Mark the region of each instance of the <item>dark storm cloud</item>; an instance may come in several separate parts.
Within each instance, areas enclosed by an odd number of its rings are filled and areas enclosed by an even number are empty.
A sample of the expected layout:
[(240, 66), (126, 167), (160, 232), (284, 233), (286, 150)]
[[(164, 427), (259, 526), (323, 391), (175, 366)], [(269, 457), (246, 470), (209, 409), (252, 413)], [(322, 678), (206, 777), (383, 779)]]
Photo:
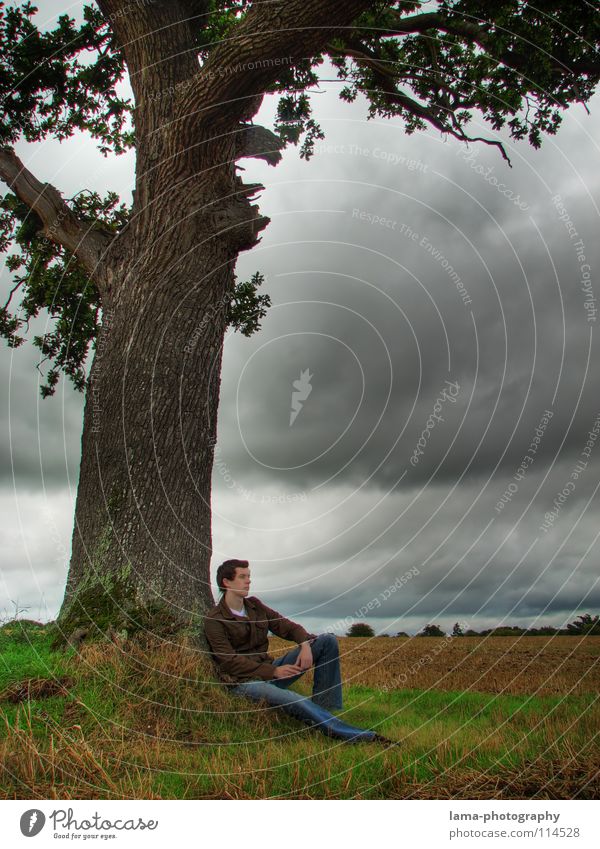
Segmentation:
[[(546, 408), (555, 416), (540, 450), (552, 457), (567, 434), (561, 451), (576, 450), (584, 432), (594, 422), (597, 352), (590, 351), (591, 331), (577, 277), (576, 255), (552, 207), (534, 223), (527, 217), (511, 239), (497, 227), (494, 238), (479, 238), (479, 219), (473, 214), (467, 234), (458, 235), (451, 224), (433, 228), (437, 213), (416, 208), (405, 215), (418, 239), (352, 217), (352, 203), (368, 214), (399, 224), (381, 191), (377, 205), (356, 197), (356, 184), (335, 191), (334, 199), (347, 213), (302, 219), (306, 243), (290, 246), (274, 222), (272, 248), (267, 244), (256, 258), (269, 270), (269, 289), (277, 305), (265, 321), (261, 337), (251, 341), (230, 339), (226, 362), (237, 379), (230, 383), (222, 409), (233, 410), (253, 436), (246, 439), (250, 453), (231, 435), (231, 417), (220, 420), (223, 448), (242, 473), (261, 478), (266, 467), (302, 466), (285, 474), (295, 486), (319, 485), (352, 457), (350, 475), (369, 476), (406, 426), (389, 462), (374, 476), (387, 482), (403, 470), (447, 380), (459, 382), (462, 391), (453, 406), (446, 404), (443, 419), (428, 435), (428, 448), (417, 469), (409, 469), (411, 479), (431, 475), (454, 438), (454, 444), (439, 474), (451, 480), (473, 459), (469, 474), (485, 474), (499, 462), (511, 466), (528, 443)], [(292, 429), (287, 420), (294, 381), (306, 367), (313, 376), (311, 391)], [(597, 267), (597, 251), (590, 227), (581, 228), (589, 265)], [(465, 304), (448, 274), (448, 266), (457, 273), (471, 302)], [(573, 214), (584, 220), (585, 198), (572, 202)], [(430, 199), (440, 205), (442, 192), (429, 188)], [(508, 224), (514, 214), (512, 203), (503, 211)], [(364, 389), (364, 397), (357, 414), (356, 395)], [(327, 179), (319, 187), (321, 197), (327, 192)], [(378, 437), (366, 442), (374, 426)], [(548, 246), (537, 229), (546, 230)]]

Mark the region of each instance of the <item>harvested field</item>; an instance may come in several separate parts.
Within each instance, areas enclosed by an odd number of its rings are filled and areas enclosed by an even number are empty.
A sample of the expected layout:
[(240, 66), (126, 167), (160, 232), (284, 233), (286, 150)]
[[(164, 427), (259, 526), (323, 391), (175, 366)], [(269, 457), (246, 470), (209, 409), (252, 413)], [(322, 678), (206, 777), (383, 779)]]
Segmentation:
[[(530, 695), (575, 695), (600, 692), (600, 637), (564, 637), (485, 637), (339, 638), (343, 685), (363, 685), (383, 689), (428, 689)], [(274, 637), (270, 643), (271, 654), (278, 656), (291, 648), (289, 643)], [(303, 678), (309, 683), (310, 672)]]

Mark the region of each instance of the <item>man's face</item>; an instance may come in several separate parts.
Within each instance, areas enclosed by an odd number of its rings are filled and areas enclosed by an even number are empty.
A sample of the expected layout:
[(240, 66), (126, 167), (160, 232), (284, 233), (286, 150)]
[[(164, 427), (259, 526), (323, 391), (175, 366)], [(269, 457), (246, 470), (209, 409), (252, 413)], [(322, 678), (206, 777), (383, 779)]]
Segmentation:
[(226, 589), (230, 590), (243, 597), (248, 596), (250, 585), (250, 571), (249, 567), (236, 567), (235, 578), (233, 579), (223, 579), (223, 583)]

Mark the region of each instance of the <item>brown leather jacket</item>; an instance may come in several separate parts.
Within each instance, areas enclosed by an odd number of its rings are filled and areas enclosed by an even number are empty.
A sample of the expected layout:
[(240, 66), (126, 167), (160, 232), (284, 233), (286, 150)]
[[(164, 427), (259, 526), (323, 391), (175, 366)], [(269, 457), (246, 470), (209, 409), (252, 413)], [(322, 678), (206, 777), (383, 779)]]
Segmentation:
[(232, 684), (252, 680), (272, 680), (276, 669), (273, 665), (274, 658), (268, 654), (268, 635), (269, 631), (284, 639), (292, 640), (299, 644), (305, 641), (316, 639), (317, 635), (309, 633), (301, 626), (285, 618), (276, 611), (266, 606), (256, 596), (244, 599), (248, 617), (241, 617), (234, 615), (226, 604), (224, 594), (219, 604), (209, 610), (204, 619), (204, 631), (212, 652), (218, 675), (222, 682)]

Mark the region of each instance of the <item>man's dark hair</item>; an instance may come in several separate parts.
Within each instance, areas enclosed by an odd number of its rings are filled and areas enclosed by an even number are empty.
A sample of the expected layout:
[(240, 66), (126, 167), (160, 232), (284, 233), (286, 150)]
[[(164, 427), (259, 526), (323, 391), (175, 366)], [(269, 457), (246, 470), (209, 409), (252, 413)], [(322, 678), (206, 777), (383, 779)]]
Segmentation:
[(224, 587), (222, 582), (224, 578), (231, 580), (235, 579), (236, 568), (247, 568), (250, 563), (246, 560), (231, 559), (222, 563), (218, 568), (216, 578), (219, 590), (223, 593), (226, 591), (226, 587)]

